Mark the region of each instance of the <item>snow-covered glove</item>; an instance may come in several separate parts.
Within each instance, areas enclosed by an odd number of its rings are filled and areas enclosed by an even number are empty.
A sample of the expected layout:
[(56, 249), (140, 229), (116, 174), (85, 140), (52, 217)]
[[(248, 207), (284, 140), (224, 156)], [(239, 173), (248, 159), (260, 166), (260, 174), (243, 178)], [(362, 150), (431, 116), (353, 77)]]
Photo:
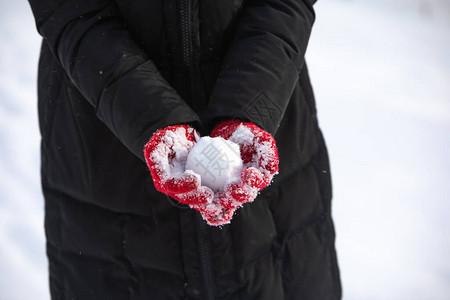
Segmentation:
[(229, 222), (233, 215), (234, 211), (245, 203), (253, 201), (262, 189), (269, 185), (274, 175), (278, 173), (278, 166), (279, 162), (278, 153), (275, 141), (272, 135), (252, 123), (232, 120), (222, 122), (215, 127), (211, 133), (210, 137), (221, 137), (239, 145), (241, 158), (244, 164), (244, 167), (238, 180), (229, 183), (219, 192), (214, 195), (213, 203), (203, 203), (196, 206), (196, 209), (200, 211), (206, 220), (213, 225), (221, 225)]
[(198, 133), (192, 128), (186, 125), (169, 126), (156, 132), (145, 146), (144, 152), (147, 164), (151, 172), (156, 189), (172, 197), (182, 203), (188, 204), (192, 208), (198, 210), (209, 225), (219, 226), (229, 223), (235, 211), (244, 203), (253, 201), (261, 189), (267, 186), (278, 171), (278, 157), (276, 145), (272, 136), (252, 123), (245, 123), (237, 121), (226, 121), (219, 124), (211, 133), (211, 137), (221, 137), (238, 144), (244, 167), (239, 176), (229, 182), (222, 188), (214, 193), (208, 186), (201, 186), (201, 176), (190, 170), (186, 170), (186, 163), (188, 155), (200, 138)]
[(144, 155), (152, 176), (155, 187), (157, 190), (170, 196), (182, 203), (190, 205), (199, 205), (212, 201), (214, 194), (212, 190), (205, 186), (200, 186), (200, 176), (189, 170), (185, 170), (185, 166), (188, 154), (200, 137), (197, 131), (188, 125), (173, 125), (156, 131), (144, 148)]

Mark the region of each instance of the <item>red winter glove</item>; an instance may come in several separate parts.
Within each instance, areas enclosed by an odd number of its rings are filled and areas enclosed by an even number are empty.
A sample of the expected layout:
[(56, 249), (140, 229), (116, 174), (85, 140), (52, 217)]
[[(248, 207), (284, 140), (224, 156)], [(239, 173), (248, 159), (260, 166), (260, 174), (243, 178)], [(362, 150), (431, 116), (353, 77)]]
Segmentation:
[(199, 134), (192, 128), (186, 125), (180, 125), (170, 126), (156, 132), (145, 146), (144, 152), (147, 164), (151, 172), (156, 189), (199, 211), (208, 224), (217, 226), (229, 223), (235, 211), (244, 203), (253, 201), (261, 190), (271, 182), (272, 178), (278, 171), (278, 155), (274, 139), (270, 134), (251, 123), (245, 123), (237, 121), (227, 121), (219, 124), (211, 133), (211, 137), (221, 137), (239, 145), (244, 167), (239, 178), (227, 184), (215, 194), (210, 188), (200, 185), (201, 180), (199, 175), (190, 170), (186, 170), (186, 162), (188, 154), (199, 139)]
[(212, 201), (214, 194), (208, 187), (200, 186), (200, 176), (194, 172), (185, 170), (186, 159), (190, 151), (199, 138), (198, 132), (194, 129), (187, 125), (173, 125), (157, 131), (145, 146), (144, 153), (146, 161), (151, 173), (155, 187), (157, 190), (170, 196), (182, 203), (193, 205), (198, 205)]
[(278, 173), (278, 166), (279, 160), (275, 140), (271, 135), (254, 124), (232, 120), (223, 122), (216, 126), (211, 133), (210, 137), (221, 137), (231, 141), (239, 145), (240, 149), (241, 158), (244, 164), (244, 168), (240, 175), (240, 179), (225, 186), (220, 192), (215, 195), (214, 200), (212, 204), (205, 203), (197, 205), (196, 209), (199, 210), (209, 223), (213, 225), (218, 225), (229, 223), (235, 210), (240, 207), (243, 203), (252, 202), (261, 190), (267, 186), (271, 181), (274, 175)]

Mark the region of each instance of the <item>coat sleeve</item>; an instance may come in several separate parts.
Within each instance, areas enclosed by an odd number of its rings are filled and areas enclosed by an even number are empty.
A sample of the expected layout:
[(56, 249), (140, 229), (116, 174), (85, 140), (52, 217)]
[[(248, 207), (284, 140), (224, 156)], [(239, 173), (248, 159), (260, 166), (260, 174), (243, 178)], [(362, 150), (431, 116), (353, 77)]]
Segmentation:
[(223, 66), (211, 95), (206, 114), (210, 124), (214, 124), (222, 119), (235, 118), (252, 122), (274, 135), (278, 127), (299, 78), (299, 73), (304, 65), (304, 57), (315, 15), (313, 8), (313, 0), (249, 0), (244, 7), (236, 29), (235, 39), (231, 44), (226, 53)]
[(108, 127), (134, 154), (143, 159), (143, 147), (153, 133), (159, 128), (175, 124), (188, 123), (195, 126), (201, 124), (198, 116), (190, 107), (165, 80), (152, 62), (133, 40), (121, 20), (114, 1), (103, 0), (29, 0), (38, 30), (65, 71), (68, 77), (86, 99), (94, 106), (97, 115)]

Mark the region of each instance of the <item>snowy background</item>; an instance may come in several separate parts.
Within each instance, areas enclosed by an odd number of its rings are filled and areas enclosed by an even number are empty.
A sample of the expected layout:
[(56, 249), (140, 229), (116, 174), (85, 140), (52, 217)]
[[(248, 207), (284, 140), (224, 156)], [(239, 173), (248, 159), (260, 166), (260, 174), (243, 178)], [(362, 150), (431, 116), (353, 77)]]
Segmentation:
[[(431, 300), (450, 299), (450, 158), (450, 0), (319, 0), (316, 6), (317, 18), (307, 55), (318, 107), (320, 124), (328, 144), (331, 160), (334, 191), (334, 214), (337, 231), (337, 244), (345, 300)], [(36, 105), (36, 78), (40, 39), (35, 30), (33, 19), (27, 1), (0, 1), (0, 279), (0, 300), (32, 299), (37, 300), (49, 299), (43, 225), (43, 203), (39, 180), (39, 135)]]

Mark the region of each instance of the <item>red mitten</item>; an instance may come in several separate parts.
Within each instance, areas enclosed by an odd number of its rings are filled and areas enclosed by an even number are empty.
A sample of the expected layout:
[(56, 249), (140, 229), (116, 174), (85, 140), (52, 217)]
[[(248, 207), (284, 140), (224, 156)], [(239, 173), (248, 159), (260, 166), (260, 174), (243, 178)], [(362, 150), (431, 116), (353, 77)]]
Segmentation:
[(197, 205), (212, 201), (214, 194), (208, 187), (200, 186), (200, 179), (199, 175), (191, 171), (185, 169), (186, 160), (190, 151), (199, 138), (197, 131), (188, 125), (173, 125), (157, 131), (145, 146), (144, 153), (146, 161), (151, 173), (155, 187), (159, 191), (166, 194), (183, 203), (191, 205)]
[(245, 167), (241, 173), (240, 180), (226, 186), (224, 191), (225, 195), (220, 198), (221, 206), (225, 209), (234, 210), (244, 203), (253, 201), (261, 190), (267, 186), (271, 181), (274, 175), (278, 173), (278, 164), (279, 162), (277, 148), (274, 138), (267, 132), (252, 123), (230, 120), (232, 121), (225, 121), (216, 126), (211, 133), (211, 137), (222, 137), (239, 145), (242, 159)]
[(201, 186), (200, 176), (191, 170), (186, 170), (186, 161), (189, 153), (200, 137), (194, 129), (186, 125), (180, 125), (170, 126), (156, 132), (145, 147), (144, 152), (147, 164), (151, 172), (156, 189), (199, 211), (208, 224), (218, 226), (229, 223), (235, 211), (244, 203), (253, 201), (261, 190), (271, 182), (272, 178), (278, 171), (278, 156), (275, 141), (270, 134), (251, 123), (245, 123), (237, 121), (227, 121), (218, 125), (211, 133), (211, 137), (221, 137), (239, 145), (241, 157), (244, 164), (244, 168), (237, 179), (227, 184), (215, 194), (209, 187)]

